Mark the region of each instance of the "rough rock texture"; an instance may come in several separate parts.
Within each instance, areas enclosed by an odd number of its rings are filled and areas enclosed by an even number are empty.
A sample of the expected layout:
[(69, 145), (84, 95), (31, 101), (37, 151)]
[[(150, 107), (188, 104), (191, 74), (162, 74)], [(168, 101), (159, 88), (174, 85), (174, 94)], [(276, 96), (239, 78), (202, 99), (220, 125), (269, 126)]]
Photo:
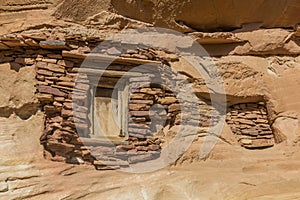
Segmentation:
[(166, 0), (161, 1), (147, 0), (140, 2), (136, 0), (131, 1), (125, 0), (90, 0), (86, 1), (64, 0), (27, 0), (22, 2), (15, 0), (5, 0), (0, 2), (0, 10), (1, 34), (6, 33), (33, 28), (37, 28), (45, 26), (51, 27), (60, 26), (66, 26), (71, 25), (65, 21), (70, 21), (82, 24), (101, 27), (105, 29), (109, 27), (114, 29), (133, 28), (148, 26), (156, 26), (174, 29), (182, 32), (207, 31), (229, 31), (242, 28), (242, 30), (255, 30), (261, 27), (266, 28), (280, 27), (285, 28), (294, 28), (300, 21), (298, 13), (299, 9), (299, 2), (296, 0), (290, 0), (274, 2), (270, 0), (256, 0), (249, 3), (236, 0), (228, 2), (207, 0), (203, 1), (191, 0), (192, 1)]
[[(0, 146), (1, 153), (0, 168), (0, 199), (166, 199), (299, 199), (299, 171), (300, 97), (299, 92), (300, 47), (299, 2), (295, 0), (278, 1), (256, 0), (250, 2), (209, 0), (202, 1), (106, 0), (1, 0), (0, 5)], [(209, 88), (203, 78), (183, 58), (163, 50), (143, 49), (124, 51), (127, 47), (124, 43), (117, 48), (104, 47), (102, 59), (122, 53), (116, 61), (128, 64), (111, 67), (118, 72), (105, 72), (111, 78), (103, 80), (98, 84), (107, 87), (113, 87), (115, 77), (130, 69), (130, 65), (144, 64), (150, 61), (169, 66), (186, 78), (199, 98), (201, 111), (199, 120), (198, 112), (190, 111), (187, 120), (201, 127), (190, 126), (186, 130), (197, 130), (192, 145), (170, 167), (146, 174), (133, 174), (114, 171), (96, 171), (90, 164), (94, 164), (97, 169), (116, 169), (157, 157), (157, 153), (164, 150), (182, 126), (181, 108), (175, 95), (164, 87), (145, 86), (134, 90), (129, 107), (133, 121), (139, 122), (139, 126), (131, 122), (129, 128), (134, 135), (130, 144), (120, 144), (114, 156), (130, 152), (131, 157), (108, 159), (106, 155), (111, 155), (112, 149), (100, 140), (83, 147), (74, 128), (74, 120), (71, 109), (73, 100), (78, 102), (79, 120), (85, 135), (90, 124), (86, 116), (89, 108), (85, 108), (86, 92), (78, 99), (72, 99), (70, 94), (75, 87), (74, 78), (83, 59), (105, 38), (123, 29), (153, 26), (169, 28), (185, 33), (204, 47), (218, 68), (219, 73), (209, 74), (213, 77), (221, 77), (226, 91), (227, 103), (226, 122), (220, 136), (207, 128), (220, 120), (208, 117), (210, 112), (218, 112), (210, 103)], [(138, 138), (149, 134), (151, 107), (154, 103), (160, 104), (167, 113), (153, 113), (158, 119), (166, 114), (169, 121), (154, 138)], [(205, 157), (199, 157), (199, 149), (206, 144), (213, 143), (214, 139), (218, 141), (212, 152)], [(84, 78), (78, 86), (80, 92), (90, 87)], [(135, 41), (157, 42), (146, 37), (137, 37)], [(172, 43), (175, 37), (166, 33), (164, 41)], [(180, 48), (189, 48), (191, 44), (181, 44)], [(91, 157), (90, 153), (98, 155), (100, 159)], [(133, 85), (140, 81), (132, 79)], [(148, 155), (156, 152), (154, 157)]]

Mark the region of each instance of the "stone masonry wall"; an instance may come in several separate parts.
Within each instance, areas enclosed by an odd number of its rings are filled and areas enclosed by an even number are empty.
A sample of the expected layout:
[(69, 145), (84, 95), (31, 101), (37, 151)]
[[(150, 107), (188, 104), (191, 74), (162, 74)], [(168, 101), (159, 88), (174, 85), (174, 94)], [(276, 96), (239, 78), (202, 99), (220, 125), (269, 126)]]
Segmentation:
[(237, 137), (239, 142), (243, 147), (251, 149), (256, 148), (261, 148), (272, 147), (274, 144), (274, 136), (272, 131), (268, 120), (266, 107), (264, 102), (259, 102), (255, 103), (244, 103), (231, 106), (227, 115), (226, 121), (230, 126), (233, 132)]
[[(66, 37), (66, 42), (47, 40), (41, 37), (25, 35), (27, 36), (1, 38), (2, 43), (6, 45), (0, 54), (1, 62), (10, 64), (12, 69), (18, 70), (24, 66), (31, 66), (36, 69), (37, 89), (37, 96), (41, 104), (41, 108), (45, 113), (45, 128), (40, 139), (46, 150), (45, 155), (53, 160), (74, 163), (93, 163), (97, 169), (113, 169), (121, 167), (127, 167), (131, 164), (157, 158), (160, 154), (162, 138), (155, 135), (169, 128), (187, 121), (195, 126), (206, 127), (215, 125), (218, 120), (217, 110), (213, 108), (208, 100), (200, 99), (196, 102), (187, 100), (179, 103), (176, 93), (170, 88), (175, 88), (179, 91), (185, 89), (180, 86), (190, 84), (183, 75), (174, 72), (168, 67), (167, 62), (177, 60), (175, 56), (169, 56), (161, 51), (150, 49), (126, 50), (108, 46), (104, 46), (101, 51), (104, 56), (115, 55), (121, 53), (121, 59), (109, 66), (107, 70), (127, 71), (147, 61), (155, 61), (159, 72), (156, 77), (150, 72), (144, 73), (142, 77), (129, 78), (130, 85), (128, 138), (124, 143), (112, 145), (101, 141), (82, 141), (82, 138), (89, 138), (91, 123), (89, 116), (90, 111), (91, 95), (89, 91), (91, 86), (92, 74), (85, 72), (80, 72), (79, 68), (86, 57), (85, 53), (89, 53), (101, 40), (91, 38), (85, 41), (78, 40), (74, 37)], [(234, 105), (230, 107), (227, 116), (227, 122), (232, 129), (241, 145), (247, 148), (262, 148), (274, 146), (274, 137), (268, 121), (265, 103), (259, 102)], [(190, 109), (184, 116), (181, 112), (182, 106)], [(155, 78), (163, 82), (160, 84), (152, 84)], [(161, 121), (166, 123), (154, 126), (155, 122)], [(96, 70), (91, 65), (91, 70)], [(72, 112), (75, 107), (76, 113)], [(143, 86), (135, 87), (140, 84)]]

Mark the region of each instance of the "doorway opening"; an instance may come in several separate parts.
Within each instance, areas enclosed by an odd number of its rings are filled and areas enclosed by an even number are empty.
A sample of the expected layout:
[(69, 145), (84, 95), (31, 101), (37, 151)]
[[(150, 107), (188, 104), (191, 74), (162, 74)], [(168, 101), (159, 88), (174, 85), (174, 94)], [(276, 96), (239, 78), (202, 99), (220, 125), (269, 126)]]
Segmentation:
[(109, 140), (116, 143), (121, 142), (125, 142), (128, 138), (128, 118), (129, 84), (129, 80), (119, 80), (122, 82), (115, 82), (115, 84), (105, 85), (99, 83), (91, 88), (91, 93), (92, 99), (90, 112), (91, 126), (90, 137), (94, 139), (100, 139)]

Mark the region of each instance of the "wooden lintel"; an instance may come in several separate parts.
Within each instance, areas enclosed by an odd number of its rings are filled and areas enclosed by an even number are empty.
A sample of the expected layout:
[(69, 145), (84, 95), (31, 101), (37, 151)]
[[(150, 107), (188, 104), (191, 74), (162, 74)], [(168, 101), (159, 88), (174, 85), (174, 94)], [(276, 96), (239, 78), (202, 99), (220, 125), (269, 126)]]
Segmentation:
[(67, 51), (62, 51), (62, 55), (63, 57), (80, 59), (84, 59), (97, 60), (105, 62), (113, 63), (128, 64), (142, 65), (145, 64), (145, 65), (160, 66), (161, 64), (162, 63), (158, 61), (148, 60), (133, 58), (118, 57), (101, 54), (89, 53), (91, 54), (83, 54)]
[(82, 68), (75, 68), (71, 71), (73, 72), (84, 73), (90, 75), (99, 75), (107, 77), (136, 77), (144, 75), (142, 73), (132, 72), (119, 71), (109, 70), (100, 70), (96, 69)]

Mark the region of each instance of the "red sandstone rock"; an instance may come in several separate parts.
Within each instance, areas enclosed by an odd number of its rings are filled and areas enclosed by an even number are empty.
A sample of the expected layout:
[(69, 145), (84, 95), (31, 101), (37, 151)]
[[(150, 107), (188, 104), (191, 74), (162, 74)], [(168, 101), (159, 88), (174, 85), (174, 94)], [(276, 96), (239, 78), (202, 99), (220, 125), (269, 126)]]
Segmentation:
[(73, 104), (70, 102), (66, 102), (63, 104), (64, 108), (65, 108), (69, 110), (74, 109), (72, 108)]
[(49, 105), (45, 105), (44, 108), (45, 111), (48, 112), (52, 112), (50, 113), (55, 112), (60, 112), (60, 109), (54, 106)]
[(48, 141), (47, 144), (47, 148), (48, 148), (60, 155), (65, 155), (65, 154), (70, 152), (74, 150), (75, 146), (70, 144), (62, 143), (55, 141)]
[(167, 97), (163, 98), (159, 98), (157, 102), (160, 104), (168, 104), (166, 105), (178, 102), (178, 100), (174, 97)]
[(148, 144), (148, 142), (146, 141), (139, 141), (132, 143), (136, 146), (147, 146)]
[(37, 94), (37, 97), (39, 101), (45, 103), (49, 103), (53, 101), (54, 99), (53, 100), (53, 95), (49, 94)]
[(62, 86), (64, 86), (72, 88), (76, 85), (75, 84), (74, 82), (57, 82), (57, 85)]
[(63, 121), (63, 118), (60, 116), (55, 116), (57, 117), (50, 118), (50, 122), (54, 122), (58, 123)]
[(69, 117), (73, 116), (73, 111), (71, 110), (62, 109), (61, 113), (62, 117)]
[(135, 148), (139, 151), (148, 151), (148, 147), (144, 146), (136, 146)]
[(150, 106), (146, 104), (129, 104), (129, 110), (138, 111), (143, 111), (151, 109), (150, 108)]
[(65, 100), (65, 98), (63, 97), (54, 97), (54, 100), (58, 102), (64, 102)]
[(65, 71), (64, 67), (61, 66), (56, 64), (50, 63), (48, 63), (47, 67), (44, 68), (50, 71), (61, 73), (64, 73)]
[(152, 105), (153, 104), (153, 100), (137, 100), (133, 99), (129, 101), (131, 102), (129, 103), (136, 104), (143, 104)]
[(130, 98), (136, 100), (153, 100), (154, 98), (154, 96), (152, 95), (140, 93), (135, 93), (131, 95)]
[(38, 89), (40, 93), (53, 94), (55, 96), (64, 97), (65, 95), (65, 93), (60, 91), (59, 89), (51, 87), (52, 86), (38, 86), (40, 87)]
[[(57, 62), (57, 60), (56, 59), (44, 58), (42, 60), (43, 62), (56, 64)], [(48, 53), (48, 52), (47, 51), (47, 53)]]
[(181, 108), (180, 104), (171, 104), (168, 108), (168, 112), (174, 112), (182, 110), (181, 109)]
[(158, 145), (149, 145), (148, 148), (149, 151), (156, 151), (160, 149), (160, 146)]
[(155, 95), (162, 94), (162, 92), (159, 88), (159, 90), (157, 89), (147, 88), (143, 88), (139, 90), (141, 91), (139, 92), (151, 95)]
[(70, 61), (64, 60), (60, 60), (56, 63), (63, 66), (64, 66), (68, 68), (72, 68), (74, 65), (74, 63)]
[(135, 117), (149, 117), (149, 111), (130, 111), (130, 114)]
[(37, 73), (41, 75), (49, 76), (53, 76), (53, 72), (46, 70), (37, 70)]
[(134, 149), (134, 145), (120, 145), (118, 146), (117, 147), (117, 152), (118, 150), (118, 149), (127, 151), (133, 149)]

